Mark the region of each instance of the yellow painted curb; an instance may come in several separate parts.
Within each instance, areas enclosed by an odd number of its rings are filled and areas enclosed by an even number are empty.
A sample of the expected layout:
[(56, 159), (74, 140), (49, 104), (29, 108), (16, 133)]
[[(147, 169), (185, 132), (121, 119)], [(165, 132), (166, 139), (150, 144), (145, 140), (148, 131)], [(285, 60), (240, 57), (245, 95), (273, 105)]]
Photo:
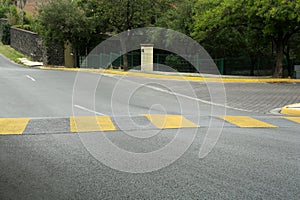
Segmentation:
[(262, 79), (254, 78), (255, 79), (249, 78), (219, 78), (201, 77), (181, 76), (171, 75), (151, 74), (136, 72), (127, 72), (107, 69), (107, 70), (101, 69), (97, 69), (75, 68), (67, 68), (59, 67), (61, 68), (47, 67), (40, 67), (40, 69), (47, 70), (71, 71), (80, 72), (91, 72), (102, 73), (120, 75), (136, 76), (140, 77), (155, 78), (167, 79), (176, 80), (199, 81), (206, 82), (215, 82), (238, 83), (242, 82), (247, 83), (300, 83), (300, 79), (291, 79), (285, 78), (287, 79), (279, 78), (260, 78)]
[(300, 116), (300, 103), (296, 103), (298, 104), (293, 104), (285, 106), (281, 109), (281, 114), (288, 115)]

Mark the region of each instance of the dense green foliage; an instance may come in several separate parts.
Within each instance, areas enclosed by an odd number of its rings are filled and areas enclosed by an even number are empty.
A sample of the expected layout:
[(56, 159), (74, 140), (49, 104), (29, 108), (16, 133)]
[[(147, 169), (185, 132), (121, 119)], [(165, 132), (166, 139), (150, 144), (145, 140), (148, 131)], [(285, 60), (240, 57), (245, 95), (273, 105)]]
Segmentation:
[[(200, 41), (206, 39), (214, 34), (218, 34), (225, 28), (231, 27), (244, 34), (246, 42), (249, 42), (247, 49), (250, 54), (252, 50), (257, 51), (261, 48), (255, 47), (255, 43), (261, 42), (263, 40), (268, 40), (275, 45), (276, 55), (276, 63), (273, 75), (275, 77), (281, 77), (283, 74), (283, 67), (284, 51), (287, 47), (288, 43), (292, 36), (300, 31), (300, 2), (297, 0), (272, 0), (274, 1), (265, 0), (198, 0), (195, 9), (195, 14), (194, 18), (195, 22), (194, 30), (192, 35)], [(262, 45), (262, 47), (266, 47), (266, 45)]]
[(10, 0), (0, 0), (0, 18), (8, 18), (10, 22), (10, 24), (15, 25), (20, 23), (20, 16), (16, 6), (14, 5), (14, 1)]
[(9, 9), (12, 4), (12, 1), (10, 0), (0, 0), (0, 18), (6, 18), (7, 16), (8, 11), (9, 13)]
[(60, 1), (53, 1), (49, 4), (45, 4), (40, 10), (39, 18), (40, 20), (42, 29), (40, 31), (45, 41), (48, 43), (54, 42), (63, 46), (66, 41), (70, 42), (77, 47), (81, 45), (89, 39), (90, 33), (94, 31), (94, 26), (81, 8), (77, 6), (76, 1), (65, 0)]
[(9, 7), (5, 5), (0, 5), (0, 18), (6, 18), (6, 14), (9, 10)]
[[(38, 31), (42, 36), (47, 44), (56, 43), (63, 46), (67, 41), (71, 43), (78, 53), (90, 50), (108, 35), (114, 34), (140, 27), (155, 26), (169, 28), (183, 33), (198, 41), (210, 53), (213, 58), (225, 58), (225, 63), (235, 60), (246, 60), (251, 67), (247, 69), (251, 75), (255, 75), (255, 67), (263, 65), (273, 71), (273, 77), (280, 77), (284, 75), (292, 75), (292, 65), (300, 61), (300, 0), (294, 0), (178, 0), (60, 0), (49, 0), (47, 4), (42, 4), (39, 9), (40, 13), (38, 19), (25, 20), (26, 28)], [(3, 4), (0, 8), (0, 16), (8, 16), (12, 24), (20, 24), (20, 18), (17, 14), (15, 8), (11, 6), (9, 0), (0, 0)], [(125, 54), (124, 56), (124, 70), (128, 68)], [(177, 61), (170, 57), (169, 61), (173, 63)], [(235, 64), (243, 67), (243, 62)], [(122, 45), (123, 50), (126, 51), (126, 46)]]
[(1, 28), (2, 30), (2, 35), (1, 42), (5, 45), (9, 45), (10, 43), (10, 29), (11, 25), (8, 23), (4, 23), (6, 24), (3, 24)]
[[(87, 16), (92, 18), (95, 23), (96, 21), (96, 32), (101, 33), (111, 33), (116, 34), (124, 31), (128, 31), (130, 35), (130, 30), (133, 29), (142, 27), (155, 26), (157, 22), (157, 19), (161, 17), (165, 11), (167, 11), (171, 7), (170, 5), (175, 1), (169, 0), (115, 0), (111, 1), (103, 0), (79, 0), (78, 3), (86, 12)], [(124, 53), (123, 58), (124, 61), (123, 66), (125, 70), (128, 70), (128, 64), (127, 55)], [(121, 40), (123, 52), (126, 52), (126, 41)]]

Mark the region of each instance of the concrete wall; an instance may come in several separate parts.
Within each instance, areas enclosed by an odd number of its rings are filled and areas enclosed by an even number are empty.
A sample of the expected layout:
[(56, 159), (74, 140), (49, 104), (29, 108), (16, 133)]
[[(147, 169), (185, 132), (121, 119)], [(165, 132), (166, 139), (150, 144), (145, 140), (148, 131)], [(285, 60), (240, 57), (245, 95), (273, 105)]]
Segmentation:
[(49, 47), (46, 47), (43, 42), (39, 35), (36, 33), (28, 31), (14, 27), (11, 27), (11, 47), (24, 54), (25, 55), (29, 56), (35, 61), (39, 61), (44, 63), (44, 65), (64, 65), (64, 49), (62, 48), (58, 48), (57, 46), (53, 45)]

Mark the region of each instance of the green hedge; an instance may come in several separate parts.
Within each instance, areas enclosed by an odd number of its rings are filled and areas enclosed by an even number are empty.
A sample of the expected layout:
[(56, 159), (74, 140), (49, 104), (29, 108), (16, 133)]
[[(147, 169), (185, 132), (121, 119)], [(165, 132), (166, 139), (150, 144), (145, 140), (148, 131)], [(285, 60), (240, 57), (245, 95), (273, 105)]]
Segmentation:
[(11, 25), (8, 23), (4, 23), (6, 24), (3, 24), (1, 28), (2, 30), (2, 36), (1, 40), (4, 45), (10, 45), (10, 29)]
[(22, 25), (24, 26), (20, 25), (16, 25), (15, 27), (25, 30), (29, 31), (33, 31), (31, 25), (27, 24)]

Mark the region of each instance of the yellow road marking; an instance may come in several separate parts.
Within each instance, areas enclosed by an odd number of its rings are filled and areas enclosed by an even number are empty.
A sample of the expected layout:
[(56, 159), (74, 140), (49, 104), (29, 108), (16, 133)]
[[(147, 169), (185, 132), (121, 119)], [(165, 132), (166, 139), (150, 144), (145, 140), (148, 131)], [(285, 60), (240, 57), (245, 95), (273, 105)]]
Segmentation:
[(300, 124), (300, 117), (286, 117), (284, 118), (289, 120)]
[(24, 131), (30, 119), (28, 118), (1, 118), (0, 121), (0, 134), (22, 134)]
[(291, 79), (269, 78), (259, 78), (261, 79), (255, 78), (256, 79), (250, 78), (214, 78), (198, 76), (193, 77), (187, 76), (170, 75), (154, 74), (150, 74), (135, 72), (127, 72), (115, 70), (103, 69), (90, 69), (68, 68), (62, 68), (40, 67), (41, 69), (48, 70), (53, 70), (72, 71), (93, 72), (112, 74), (125, 75), (144, 77), (155, 78), (171, 79), (176, 80), (200, 81), (211, 82), (226, 82), (233, 83), (237, 82), (256, 83), (278, 83), (276, 82), (282, 83), (280, 82), (289, 83), (300, 82), (300, 80), (296, 79)]
[(187, 128), (200, 127), (182, 116), (178, 115), (168, 115), (150, 114), (146, 114), (148, 115), (144, 115), (158, 128), (160, 129), (164, 129), (183, 128)]
[(70, 117), (70, 131), (73, 132), (88, 132), (107, 131), (112, 131), (116, 130), (116, 128), (113, 123), (110, 117), (108, 116), (87, 116), (81, 117)]
[(223, 116), (225, 117), (221, 117), (221, 118), (230, 123), (242, 128), (278, 128), (277, 126), (261, 121), (258, 120), (250, 117), (244, 116)]

